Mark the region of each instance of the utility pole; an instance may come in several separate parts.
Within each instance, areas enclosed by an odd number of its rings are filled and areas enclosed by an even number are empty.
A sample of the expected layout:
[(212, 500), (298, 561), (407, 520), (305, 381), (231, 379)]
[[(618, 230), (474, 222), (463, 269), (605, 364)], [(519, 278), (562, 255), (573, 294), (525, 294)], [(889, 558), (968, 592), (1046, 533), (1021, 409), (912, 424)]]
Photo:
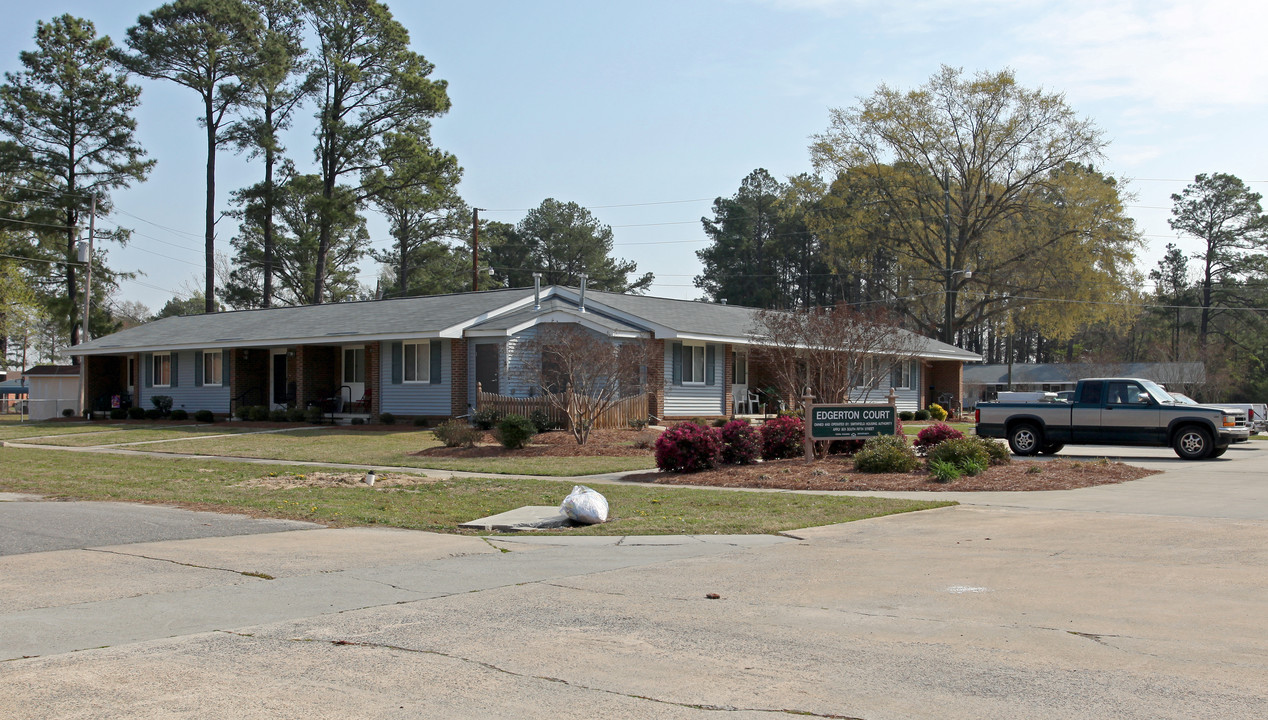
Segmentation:
[(953, 319), (954, 305), (952, 291), (953, 276), (951, 246), (951, 205), (949, 179), (949, 169), (944, 169), (943, 183), (944, 187), (945, 215), (945, 263), (944, 267), (945, 289), (944, 305), (945, 303), (943, 342), (954, 345)]
[(472, 292), (478, 291), (479, 287), (478, 273), (479, 241), (479, 231), (478, 227), (479, 219), (478, 214), (481, 209), (472, 207), (472, 247), (473, 253), (472, 276)]

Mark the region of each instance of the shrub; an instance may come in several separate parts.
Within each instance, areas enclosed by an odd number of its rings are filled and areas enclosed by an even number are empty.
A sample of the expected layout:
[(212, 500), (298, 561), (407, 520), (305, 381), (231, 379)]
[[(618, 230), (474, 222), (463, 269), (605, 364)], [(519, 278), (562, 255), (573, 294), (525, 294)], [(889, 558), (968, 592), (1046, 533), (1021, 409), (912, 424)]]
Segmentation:
[(929, 449), (945, 441), (964, 437), (963, 433), (942, 422), (936, 422), (918, 432), (914, 447), (922, 454), (927, 453)]
[(154, 407), (158, 411), (161, 416), (167, 415), (171, 410), (173, 403), (173, 397), (164, 395), (152, 395), (151, 400)]
[(655, 458), (658, 468), (665, 471), (692, 472), (710, 469), (716, 466), (721, 456), (722, 446), (721, 432), (717, 429), (690, 422), (677, 425), (662, 433), (654, 443)]
[(364, 418), (358, 417), (353, 417), (350, 421), (350, 425), (362, 425), (366, 422)]
[(761, 438), (756, 429), (747, 421), (739, 420), (734, 420), (724, 424), (721, 430), (721, 437), (723, 445), (721, 458), (723, 463), (732, 464), (750, 464), (761, 456)]
[(898, 435), (887, 435), (868, 439), (861, 450), (854, 457), (855, 469), (862, 472), (880, 473), (885, 472), (911, 472), (918, 464), (918, 460), (913, 449), (908, 445), (904, 436)]
[(914, 418), (914, 413), (911, 411), (901, 411), (899, 414), (899, 419), (905, 421), (912, 421)]
[(285, 422), (288, 418), (288, 413), (286, 410), (278, 409), (270, 410), (268, 417), (271, 422)]
[(147, 411), (143, 408), (135, 406), (128, 408), (126, 416), (130, 419), (138, 420), (146, 418)]
[(717, 418), (711, 421), (710, 425), (715, 428), (719, 428), (720, 429), (726, 425), (729, 421), (727, 418), (723, 417), (721, 418)]
[(128, 410), (121, 408), (114, 408), (110, 410), (109, 417), (113, 420), (121, 420), (128, 417)]
[(396, 423), (396, 417), (391, 413), (381, 413), (378, 419), (381, 424), (392, 425)]
[(480, 432), (463, 421), (458, 419), (451, 419), (437, 426), (433, 431), (435, 437), (447, 447), (473, 446), (480, 435)]
[(429, 423), (427, 418), (422, 416), (414, 417), (413, 424), (416, 427), (427, 427)]
[(71, 417), (74, 413), (74, 408), (66, 408), (62, 410), (61, 415), (64, 417)]
[(632, 442), (633, 447), (640, 449), (649, 449), (653, 448), (655, 442), (659, 436), (659, 433), (654, 431), (639, 431)]
[(561, 424), (553, 420), (548, 412), (539, 408), (531, 411), (528, 417), (538, 432), (547, 432), (561, 428)]
[(989, 464), (993, 466), (998, 465), (1009, 464), (1012, 460), (1008, 446), (1004, 443), (982, 436), (973, 435), (967, 437), (976, 442), (987, 451), (989, 459)]
[(306, 418), (306, 413), (303, 408), (295, 407), (286, 409), (286, 420), (290, 422), (303, 422)]
[(914, 420), (920, 422), (929, 420), (930, 415), (928, 410), (917, 410), (914, 414)]
[(150, 420), (156, 420), (162, 418), (162, 413), (160, 409), (156, 408), (151, 408), (143, 411), (144, 417)]
[(855, 440), (834, 440), (828, 442), (827, 455), (843, 455), (852, 456), (862, 449), (866, 440), (853, 439)]
[(931, 449), (928, 453), (928, 457), (931, 464), (936, 461), (953, 464), (963, 475), (976, 475), (981, 473), (989, 466), (990, 456), (985, 448), (974, 439), (961, 437), (944, 441)]
[(948, 461), (940, 460), (931, 460), (928, 464), (929, 470), (935, 481), (945, 483), (956, 479), (962, 476), (961, 470), (954, 464)]
[(501, 418), (501, 413), (494, 409), (485, 409), (477, 412), (472, 415), (472, 423), (477, 429), (486, 431), (490, 430), (500, 422)]
[(215, 422), (215, 417), (211, 410), (201, 409), (194, 413), (194, 419), (199, 422), (210, 423)]
[(525, 447), (537, 432), (536, 426), (526, 417), (518, 414), (508, 414), (498, 423), (499, 439), (504, 448), (511, 449), (519, 449)]
[(760, 431), (762, 444), (762, 458), (768, 460), (797, 457), (801, 453), (804, 439), (804, 425), (801, 417), (790, 415), (783, 415), (763, 424)]
[[(629, 428), (640, 431), (647, 427), (649, 423), (647, 418), (640, 418), (631, 418), (628, 422)], [(535, 413), (541, 411), (533, 411)]]
[(324, 413), (320, 407), (314, 406), (310, 406), (304, 410), (304, 418), (306, 422), (317, 424), (323, 423)]
[(172, 411), (169, 417), (173, 420), (184, 420), (188, 419), (189, 415), (187, 411), (183, 408), (179, 408)]
[(246, 421), (250, 414), (250, 406), (242, 405), (234, 409), (233, 415), (239, 419), (239, 420)]
[(247, 410), (249, 411), (246, 419), (252, 421), (267, 421), (270, 416), (268, 408), (262, 405), (252, 406)]
[(944, 407), (936, 403), (931, 403), (928, 409), (929, 414), (931, 419), (940, 422), (944, 421), (947, 418), (948, 414)]

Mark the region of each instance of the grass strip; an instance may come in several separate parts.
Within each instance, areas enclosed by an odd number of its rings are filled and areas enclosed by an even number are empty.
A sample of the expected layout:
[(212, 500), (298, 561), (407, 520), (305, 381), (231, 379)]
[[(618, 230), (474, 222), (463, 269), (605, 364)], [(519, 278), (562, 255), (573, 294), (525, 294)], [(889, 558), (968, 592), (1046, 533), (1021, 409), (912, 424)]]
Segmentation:
[[(75, 455), (70, 463), (66, 451), (10, 448), (0, 454), (0, 491), (38, 494), (60, 499), (162, 503), (199, 509), (310, 521), (336, 526), (382, 526), (455, 533), (457, 524), (527, 505), (558, 505), (570, 491), (571, 483), (552, 480), (463, 479), (443, 480), (405, 487), (373, 486), (270, 488), (245, 484), (268, 474), (303, 474), (320, 470), (312, 467), (267, 467), (199, 458), (159, 458), (107, 455)], [(764, 534), (949, 505), (954, 503), (785, 493), (720, 491), (670, 487), (604, 485), (597, 487), (609, 501), (612, 519), (603, 525), (543, 532), (574, 535)]]

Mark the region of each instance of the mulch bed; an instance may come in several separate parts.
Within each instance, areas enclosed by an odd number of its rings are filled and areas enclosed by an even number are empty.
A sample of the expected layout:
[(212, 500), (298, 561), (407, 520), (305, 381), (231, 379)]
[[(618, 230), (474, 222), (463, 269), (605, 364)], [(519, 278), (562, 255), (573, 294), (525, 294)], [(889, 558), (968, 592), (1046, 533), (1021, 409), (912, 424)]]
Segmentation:
[[(948, 483), (937, 483), (925, 472), (879, 474), (855, 472), (851, 458), (843, 456), (832, 456), (812, 464), (796, 459), (769, 461), (747, 466), (723, 466), (713, 470), (694, 473), (665, 473), (654, 471), (627, 476), (627, 481), (699, 486), (801, 490), (902, 491), (1024, 491), (1072, 489), (1135, 480), (1158, 472), (1111, 461), (1039, 460), (1014, 460), (1009, 464), (992, 467), (981, 475), (960, 478)], [(556, 432), (538, 434), (531, 445), (521, 450), (506, 450), (487, 435), (473, 448), (431, 448), (414, 454), (419, 456), (464, 458), (519, 457), (644, 456), (651, 455), (651, 449), (635, 447), (636, 441), (654, 442), (656, 431), (605, 430), (592, 432), (586, 446), (578, 446), (570, 432)]]

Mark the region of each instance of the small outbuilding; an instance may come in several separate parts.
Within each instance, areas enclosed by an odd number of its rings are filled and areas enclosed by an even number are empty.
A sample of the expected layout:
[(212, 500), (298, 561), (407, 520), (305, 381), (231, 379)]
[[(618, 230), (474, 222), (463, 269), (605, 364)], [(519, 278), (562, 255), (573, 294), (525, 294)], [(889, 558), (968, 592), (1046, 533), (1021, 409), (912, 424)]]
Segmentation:
[(72, 415), (80, 415), (80, 367), (71, 365), (38, 365), (23, 372), (27, 383), (29, 412), (32, 420), (43, 420), (63, 416), (65, 410), (70, 409)]

